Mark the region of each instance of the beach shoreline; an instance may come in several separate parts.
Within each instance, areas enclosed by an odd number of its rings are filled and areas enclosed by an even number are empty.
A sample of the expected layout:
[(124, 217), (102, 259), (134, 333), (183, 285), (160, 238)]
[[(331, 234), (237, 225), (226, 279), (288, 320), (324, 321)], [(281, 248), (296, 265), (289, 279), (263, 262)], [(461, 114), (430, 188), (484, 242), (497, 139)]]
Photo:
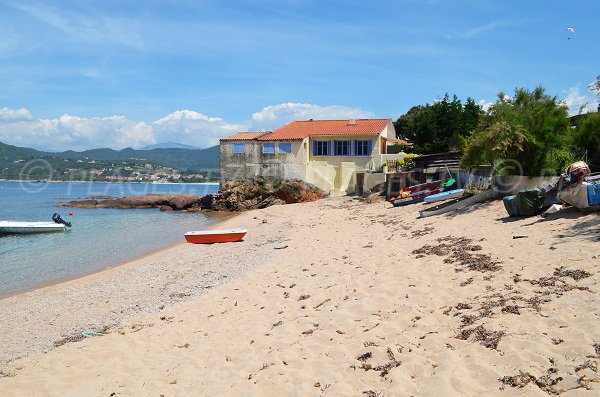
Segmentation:
[[(155, 255), (159, 255), (164, 252), (172, 250), (187, 244), (183, 236), (182, 237), (182, 241), (171, 244), (167, 246), (155, 250), (151, 250), (133, 258), (116, 262), (105, 267), (76, 275), (57, 279), (20, 289), (9, 291), (5, 293), (0, 293), (0, 302), (5, 299), (22, 294), (44, 288), (53, 286), (83, 278), (114, 269), (122, 266), (126, 266), (131, 263), (144, 260)], [(239, 215), (239, 213), (222, 213), (219, 215), (223, 218), (216, 223), (205, 228), (205, 230), (214, 230), (220, 228), (226, 222)]]
[[(594, 254), (598, 214), (582, 214), (570, 209), (554, 216), (508, 219), (501, 201), (478, 204), (462, 212), (433, 218), (417, 219), (419, 207), (393, 208), (386, 202), (367, 203), (352, 198), (330, 198), (316, 202), (272, 207), (240, 214), (219, 227), (245, 225), (249, 232), (243, 243), (206, 246), (181, 245), (145, 259), (86, 278), (0, 301), (0, 313), (10, 326), (0, 324), (0, 333), (13, 348), (1, 352), (4, 358), (29, 346), (28, 354), (6, 363), (0, 386), (14, 395), (104, 395), (112, 392), (124, 395), (188, 395), (200, 387), (205, 395), (417, 395), (421, 396), (512, 395), (522, 387), (527, 395), (547, 395), (546, 390), (574, 396), (597, 392), (600, 379), (594, 370), (600, 358), (600, 308), (598, 294), (598, 263)], [(102, 337), (84, 338), (81, 330), (108, 332)], [(97, 318), (121, 319), (106, 330)], [(167, 300), (139, 300), (158, 293)], [(42, 333), (46, 341), (38, 340), (31, 340)], [(22, 336), (12, 329), (26, 330)], [(39, 302), (51, 302), (38, 308)]]

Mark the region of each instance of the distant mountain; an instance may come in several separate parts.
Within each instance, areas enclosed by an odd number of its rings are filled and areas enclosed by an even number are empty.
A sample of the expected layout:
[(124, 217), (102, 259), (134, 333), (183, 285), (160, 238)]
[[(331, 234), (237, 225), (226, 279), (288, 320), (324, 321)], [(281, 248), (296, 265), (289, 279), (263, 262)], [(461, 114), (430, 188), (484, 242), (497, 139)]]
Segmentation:
[(195, 149), (200, 149), (197, 147), (183, 144), (175, 142), (163, 142), (161, 143), (154, 144), (152, 145), (148, 145), (144, 147), (140, 148), (140, 150), (166, 149), (190, 149), (194, 150)]
[(219, 169), (219, 145), (204, 149), (163, 148), (148, 150), (137, 150), (130, 148), (115, 150), (107, 148), (95, 149), (78, 152), (74, 151), (56, 152), (47, 152), (4, 144), (0, 142), (0, 169), (6, 168), (8, 163), (20, 160), (28, 160), (38, 157), (48, 157), (68, 159), (86, 159), (103, 161), (132, 160), (138, 162), (143, 160), (183, 171), (214, 171)]

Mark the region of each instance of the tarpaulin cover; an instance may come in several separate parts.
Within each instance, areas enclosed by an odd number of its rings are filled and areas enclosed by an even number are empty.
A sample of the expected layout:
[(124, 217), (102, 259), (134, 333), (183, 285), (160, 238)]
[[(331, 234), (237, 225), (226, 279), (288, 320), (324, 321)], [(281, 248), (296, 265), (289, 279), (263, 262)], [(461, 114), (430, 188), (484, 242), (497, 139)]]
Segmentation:
[(557, 197), (563, 202), (571, 205), (581, 210), (589, 208), (588, 197), (588, 193), (587, 186), (590, 184), (584, 183), (579, 184), (566, 187), (560, 190)]
[(588, 184), (587, 187), (588, 203), (591, 207), (592, 206), (600, 205), (600, 184)]
[(507, 196), (503, 198), (503, 202), (506, 209), (510, 217), (515, 217), (519, 216), (519, 211), (517, 203), (515, 199), (515, 196)]
[(541, 212), (542, 207), (543, 203), (543, 197), (540, 189), (530, 189), (524, 190), (518, 192), (516, 196), (516, 200), (518, 207), (518, 211), (520, 216), (531, 216)]

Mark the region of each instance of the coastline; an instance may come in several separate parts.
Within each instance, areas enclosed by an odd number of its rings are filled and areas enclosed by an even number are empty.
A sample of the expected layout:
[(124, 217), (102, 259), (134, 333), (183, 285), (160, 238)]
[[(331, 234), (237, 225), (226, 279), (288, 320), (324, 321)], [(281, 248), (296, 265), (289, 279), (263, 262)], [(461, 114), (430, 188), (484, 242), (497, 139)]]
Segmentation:
[[(126, 266), (131, 263), (148, 259), (153, 256), (172, 250), (187, 244), (182, 236), (182, 241), (174, 243), (164, 247), (146, 252), (136, 257), (126, 260), (120, 261), (102, 268), (74, 276), (57, 279), (22, 289), (11, 291), (4, 294), (0, 292), (0, 302), (5, 299), (22, 294), (40, 289), (57, 285), (84, 278), (113, 269), (117, 268), (121, 266)], [(223, 213), (220, 221), (204, 229), (209, 230), (214, 230), (221, 227), (224, 224), (239, 215), (241, 213)]]
[[(241, 214), (233, 220), (249, 228), (245, 242), (208, 247), (185, 245), (115, 269), (46, 289), (43, 294), (23, 294), (9, 302), (0, 300), (0, 314), (6, 319), (0, 331), (9, 346), (42, 345), (40, 338), (59, 334), (48, 346), (48, 355), (30, 348), (30, 356), (8, 364), (0, 386), (14, 395), (140, 395), (189, 395), (200, 389), (204, 395), (381, 395), (458, 396), (471, 395), (508, 396), (518, 392), (530, 395), (595, 395), (600, 384), (596, 368), (600, 355), (599, 265), (595, 258), (597, 214), (582, 214), (570, 209), (546, 218), (508, 219), (501, 201), (483, 203), (457, 214), (417, 220), (419, 207), (391, 208), (387, 202), (366, 203), (349, 198), (327, 199), (310, 203), (270, 207)], [(122, 318), (101, 337), (83, 338), (80, 330), (105, 330), (93, 319)], [(170, 302), (139, 300), (159, 293), (166, 297), (176, 294)], [(129, 289), (157, 281), (145, 291)], [(36, 305), (25, 308), (24, 297)], [(180, 283), (188, 276), (191, 284)], [(71, 332), (56, 333), (57, 328)]]
[(148, 182), (142, 182), (128, 181), (124, 182), (112, 181), (78, 181), (72, 180), (68, 181), (54, 180), (14, 180), (0, 179), (0, 182), (23, 183), (74, 183), (107, 184), (136, 184), (165, 185), (205, 185), (218, 186), (221, 184), (218, 182), (191, 182), (187, 183), (183, 182), (165, 182), (155, 183), (147, 181)]
[[(181, 251), (187, 250), (189, 256), (194, 247), (209, 247), (205, 245), (194, 245), (183, 241), (155, 251), (148, 252), (136, 258), (114, 264), (108, 267), (73, 277), (57, 280), (27, 289), (11, 292), (0, 297), (0, 317), (7, 319), (16, 316), (27, 317), (31, 308), (41, 301), (54, 310), (37, 312), (38, 317), (31, 321), (55, 325), (52, 317), (57, 318), (61, 316), (63, 311), (70, 312), (75, 307), (82, 304), (89, 299), (94, 299), (94, 290), (97, 295), (106, 283), (110, 283), (127, 296), (110, 296), (111, 299), (121, 300), (119, 303), (129, 306), (129, 301), (141, 298), (123, 290), (123, 277), (134, 277), (129, 280), (131, 285), (149, 279), (148, 270), (157, 264), (166, 265), (165, 259), (171, 261), (180, 256)], [(103, 329), (117, 326), (125, 320), (141, 313), (153, 312), (198, 295), (207, 291), (222, 281), (213, 277), (206, 280), (206, 285), (200, 285), (200, 290), (188, 295), (160, 296), (148, 300), (145, 306), (136, 305), (126, 312), (122, 311), (105, 321), (104, 316), (94, 313), (86, 317), (88, 328)], [(9, 354), (0, 345), (0, 373), (11, 362), (33, 354), (52, 350), (57, 341), (64, 339), (78, 338), (81, 330), (74, 325), (75, 321), (70, 321), (68, 325), (60, 325), (46, 337), (29, 346), (20, 345)], [(228, 228), (236, 225), (236, 219), (251, 212), (243, 213), (233, 213), (223, 214), (226, 218), (206, 228), (213, 230), (219, 228)], [(220, 279), (239, 276), (234, 266), (224, 269), (215, 269), (213, 265), (208, 271), (214, 272)], [(20, 339), (18, 329), (11, 329), (14, 322), (0, 322), (0, 335), (7, 337), (11, 332), (13, 338)], [(62, 302), (65, 291), (76, 292), (78, 296), (65, 307)], [(226, 247), (222, 245), (215, 245), (211, 252), (221, 252)], [(166, 287), (156, 278), (157, 284), (150, 289)], [(210, 255), (205, 253), (201, 258), (208, 261)], [(193, 278), (193, 272), (191, 271), (187, 278)], [(85, 290), (89, 292), (83, 295), (79, 293)], [(24, 323), (29, 323), (28, 318)], [(143, 295), (142, 291), (137, 295)], [(109, 310), (114, 314), (115, 310)]]

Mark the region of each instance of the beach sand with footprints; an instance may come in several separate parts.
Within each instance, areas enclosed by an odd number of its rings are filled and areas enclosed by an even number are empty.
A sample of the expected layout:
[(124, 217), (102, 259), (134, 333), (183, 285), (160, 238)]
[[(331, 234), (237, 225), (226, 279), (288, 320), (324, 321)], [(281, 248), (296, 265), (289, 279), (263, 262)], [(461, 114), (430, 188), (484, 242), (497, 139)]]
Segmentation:
[[(14, 348), (3, 350), (4, 368), (0, 383), (1, 395), (88, 396), (351, 396), (497, 396), (598, 395), (600, 391), (600, 347), (599, 242), (598, 213), (582, 214), (572, 209), (548, 217), (508, 218), (501, 201), (479, 204), (459, 213), (416, 220), (420, 205), (393, 209), (389, 203), (342, 198), (249, 211), (225, 222), (225, 227), (244, 226), (250, 230), (244, 242), (217, 246), (182, 245), (105, 272), (0, 300), (1, 313), (13, 313), (9, 324), (2, 324), (3, 344)], [(101, 327), (104, 336), (81, 337), (79, 326)], [(242, 268), (204, 282), (205, 266), (213, 272)], [(140, 310), (114, 314), (114, 307), (132, 307), (136, 301)], [(26, 310), (37, 301), (44, 303), (48, 310)], [(110, 300), (100, 292), (110, 284)], [(177, 299), (153, 299), (178, 293)], [(167, 275), (172, 282), (160, 290)]]

